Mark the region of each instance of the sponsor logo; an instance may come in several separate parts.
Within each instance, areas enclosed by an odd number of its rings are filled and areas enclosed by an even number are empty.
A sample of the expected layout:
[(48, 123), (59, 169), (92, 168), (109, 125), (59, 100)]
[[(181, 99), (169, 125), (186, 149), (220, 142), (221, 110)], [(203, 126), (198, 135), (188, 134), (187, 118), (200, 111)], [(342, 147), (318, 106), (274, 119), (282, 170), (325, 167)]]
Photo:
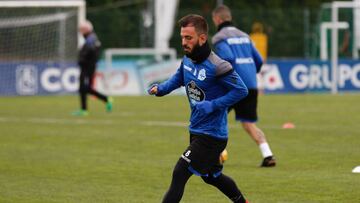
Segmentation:
[(79, 86), (78, 79), (80, 73), (78, 68), (71, 68), (65, 69), (62, 73), (61, 69), (53, 67), (52, 67), (45, 69), (42, 73), (40, 78), (40, 82), (45, 91), (52, 92), (56, 92), (61, 91), (63, 90), (72, 92), (78, 90)]
[(228, 38), (227, 41), (228, 44), (248, 44), (250, 43), (250, 39), (246, 37), (240, 37), (235, 38)]
[[(331, 78), (332, 78), (329, 66), (327, 65), (321, 65), (313, 64), (309, 66), (309, 67), (303, 64), (296, 64), (291, 70), (289, 76), (290, 81), (293, 86), (298, 89), (303, 89), (308, 88), (312, 89), (317, 88), (324, 88), (328, 89), (331, 88)], [(347, 64), (340, 64), (338, 67), (338, 87), (343, 89), (346, 85), (346, 83), (352, 84), (355, 88), (360, 88), (360, 80), (358, 76), (360, 72), (360, 64), (357, 64), (353, 67)]]
[[(289, 66), (280, 67), (276, 64), (264, 64), (261, 71), (262, 78), (259, 80), (259, 84), (263, 85), (265, 89), (270, 91), (281, 90), (286, 90), (290, 88), (293, 88), (297, 90), (303, 90), (307, 89), (312, 90), (329, 90), (332, 86), (332, 81), (331, 68), (326, 64), (303, 64), (300, 63)], [(339, 64), (337, 74), (337, 82), (338, 88), (345, 89), (349, 89), (360, 88), (360, 64), (351, 65), (349, 64)], [(287, 68), (291, 71), (281, 73), (280, 68), (283, 69)]]
[(236, 58), (235, 62), (238, 64), (250, 64), (254, 63), (253, 59), (250, 57), (248, 58)]
[(37, 77), (37, 69), (35, 66), (31, 65), (18, 65), (16, 69), (16, 90), (18, 94), (23, 95), (32, 95), (36, 94), (38, 90)]
[(192, 105), (193, 103), (193, 105), (197, 102), (203, 101), (205, 99), (205, 95), (202, 89), (198, 87), (194, 81), (190, 81), (186, 86), (186, 91), (189, 99)]
[(262, 80), (264, 87), (268, 90), (276, 90), (284, 88), (284, 84), (282, 79), (277, 65), (271, 64), (264, 64), (262, 68), (263, 77)]

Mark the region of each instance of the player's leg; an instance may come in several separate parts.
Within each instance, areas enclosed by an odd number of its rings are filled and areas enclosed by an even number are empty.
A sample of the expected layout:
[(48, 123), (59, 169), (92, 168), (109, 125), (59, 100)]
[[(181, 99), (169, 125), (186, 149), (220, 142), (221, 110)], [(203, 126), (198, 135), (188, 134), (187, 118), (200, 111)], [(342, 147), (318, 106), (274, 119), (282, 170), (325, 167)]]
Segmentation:
[(162, 202), (170, 203), (174, 203), (179, 202), (183, 194), (184, 188), (186, 183), (192, 174), (199, 176), (207, 175), (211, 168), (214, 164), (214, 160), (219, 164), (219, 155), (226, 145), (227, 140), (221, 140), (222, 148), (217, 150), (216, 145), (218, 141), (206, 135), (196, 135), (190, 134), (190, 144), (184, 152), (176, 165), (173, 172), (173, 176), (172, 180), (171, 185)]
[(265, 135), (262, 130), (257, 127), (255, 123), (247, 122), (242, 122), (242, 125), (245, 130), (257, 144), (258, 145), (260, 150), (263, 157), (263, 163), (260, 165), (264, 167), (271, 166), (275, 166), (276, 164), (276, 162), (273, 156), (273, 154), (267, 141)]
[(221, 174), (216, 177), (214, 177), (211, 175), (210, 175), (206, 177), (202, 177), (202, 178), (206, 183), (211, 185), (217, 188), (230, 199), (234, 202), (239, 203), (246, 203), (246, 199), (245, 198), (237, 186), (234, 180), (228, 176), (224, 175), (225, 174)]
[(222, 173), (223, 165), (218, 158), (220, 154), (226, 147), (228, 141), (218, 140), (210, 140), (206, 144), (209, 148), (206, 156), (210, 158), (208, 164), (208, 171), (207, 175), (201, 177), (206, 183), (211, 185), (217, 188), (230, 199), (234, 202), (241, 202), (245, 203), (246, 202), (244, 197), (237, 186), (233, 179), (223, 174)]
[(261, 153), (263, 157), (263, 160), (261, 166), (267, 167), (268, 166), (275, 166), (276, 163), (269, 145), (266, 139), (264, 132), (256, 126), (256, 122), (258, 118), (257, 113), (257, 107), (258, 89), (250, 89), (247, 97), (243, 100), (236, 104), (235, 111), (236, 116), (236, 120), (240, 121), (242, 124), (242, 126), (247, 133), (256, 143), (259, 147)]
[(90, 79), (89, 93), (92, 95), (93, 95), (99, 99), (106, 103), (106, 110), (109, 112), (111, 112), (113, 107), (113, 100), (112, 98), (100, 93), (101, 92), (96, 91), (93, 86), (94, 84), (95, 76), (94, 78), (94, 73), (92, 73)]
[(94, 84), (95, 80), (94, 73), (93, 73), (88, 77), (90, 77), (89, 92), (92, 96), (93, 95), (104, 102), (107, 102), (108, 101), (107, 96), (104, 95), (100, 93), (94, 89)]
[(106, 103), (107, 101), (108, 103), (108, 97), (103, 94), (100, 93), (91, 87), (89, 89), (89, 94), (93, 95), (99, 99)]
[(165, 203), (175, 203), (180, 202), (181, 199), (183, 195), (184, 190), (186, 183), (191, 176), (192, 174), (188, 169), (188, 164), (184, 159), (180, 158), (175, 167), (173, 171), (171, 185), (170, 183), (170, 187), (166, 193), (164, 197), (162, 202)]
[(243, 122), (241, 123), (243, 128), (258, 145), (262, 144), (267, 142), (264, 134), (256, 125), (255, 123), (249, 122)]
[(88, 115), (87, 108), (87, 79), (88, 79), (84, 73), (82, 71), (79, 78), (79, 89), (80, 101), (81, 109), (72, 113), (73, 115), (80, 116), (84, 116)]
[(84, 73), (83, 72), (80, 74), (79, 81), (80, 85), (79, 87), (79, 91), (81, 103), (81, 109), (83, 110), (87, 110), (87, 102), (86, 98), (87, 90), (87, 79), (88, 79)]

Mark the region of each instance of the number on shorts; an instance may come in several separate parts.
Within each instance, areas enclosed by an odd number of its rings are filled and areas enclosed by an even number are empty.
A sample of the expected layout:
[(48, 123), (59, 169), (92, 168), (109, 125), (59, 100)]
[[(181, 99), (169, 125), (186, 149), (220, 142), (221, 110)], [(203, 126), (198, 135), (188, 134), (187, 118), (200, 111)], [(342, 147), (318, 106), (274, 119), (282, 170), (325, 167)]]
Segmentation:
[(185, 154), (186, 158), (187, 157), (190, 155), (191, 151), (192, 150), (188, 150)]

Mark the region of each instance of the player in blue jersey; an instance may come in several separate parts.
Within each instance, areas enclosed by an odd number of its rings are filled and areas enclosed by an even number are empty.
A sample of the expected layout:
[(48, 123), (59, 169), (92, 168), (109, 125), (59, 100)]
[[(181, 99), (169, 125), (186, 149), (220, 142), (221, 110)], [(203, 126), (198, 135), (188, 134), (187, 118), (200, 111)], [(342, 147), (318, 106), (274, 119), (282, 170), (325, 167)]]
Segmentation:
[(190, 144), (183, 154), (182, 154), (174, 168), (170, 187), (165, 195), (163, 199), (163, 203), (175, 203), (180, 201), (182, 197), (186, 183), (193, 174), (200, 176), (206, 183), (216, 187), (234, 202), (246, 202), (245, 198), (242, 194), (233, 180), (222, 173), (222, 166), (219, 161), (219, 155), (226, 147), (228, 138), (227, 119), (227, 108), (246, 96), (248, 92), (246, 87), (237, 73), (233, 69), (231, 64), (219, 58), (216, 54), (212, 52), (207, 42), (208, 34), (208, 24), (202, 16), (190, 14), (180, 19), (179, 24), (181, 28), (181, 32), (182, 46), (185, 53), (180, 66), (175, 74), (168, 80), (160, 84), (151, 86), (148, 91), (150, 95), (163, 96), (184, 85), (185, 87), (191, 110), (189, 130), (190, 134)]
[(263, 160), (261, 164), (262, 167), (271, 167), (276, 165), (276, 162), (272, 152), (264, 134), (262, 130), (258, 128), (255, 124), (258, 118), (257, 113), (257, 101), (258, 93), (256, 75), (260, 70), (263, 63), (261, 56), (255, 48), (247, 34), (233, 26), (231, 12), (227, 6), (221, 5), (214, 9), (212, 13), (213, 21), (218, 30), (218, 32), (213, 36), (212, 40), (213, 46), (214, 44), (216, 54), (223, 59), (231, 63), (235, 70), (240, 76), (249, 90), (248, 96), (234, 105), (230, 109), (235, 109), (236, 120), (240, 121), (245, 130), (253, 139), (259, 147), (263, 157)]

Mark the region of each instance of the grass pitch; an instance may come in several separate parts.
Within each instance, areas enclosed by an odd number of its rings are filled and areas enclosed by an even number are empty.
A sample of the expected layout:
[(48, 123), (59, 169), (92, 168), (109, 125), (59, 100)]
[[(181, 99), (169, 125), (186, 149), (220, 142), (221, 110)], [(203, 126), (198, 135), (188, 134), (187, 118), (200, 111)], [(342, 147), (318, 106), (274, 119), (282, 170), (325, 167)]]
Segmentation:
[[(89, 100), (90, 115), (86, 117), (75, 117), (70, 114), (79, 107), (78, 96), (56, 96), (52, 97), (0, 97), (0, 202), (75, 202), (94, 202), (153, 203), (160, 202), (170, 183), (172, 170), (178, 158), (188, 144), (187, 124), (189, 113), (189, 108), (186, 98), (181, 96), (172, 96), (157, 98), (148, 96), (140, 97), (115, 97), (114, 112), (109, 114), (105, 112), (105, 106), (98, 101)], [(349, 94), (333, 96), (324, 94), (312, 95), (265, 95), (260, 97), (259, 106), (260, 120), (257, 124), (265, 133), (278, 162), (275, 168), (259, 168), (261, 156), (257, 146), (235, 121), (233, 113), (229, 114), (230, 136), (228, 147), (229, 159), (225, 164), (224, 173), (234, 178), (247, 198), (253, 203), (292, 202), (360, 202), (360, 174), (350, 173), (353, 168), (360, 165), (360, 94)], [(182, 203), (218, 203), (230, 201), (214, 188), (203, 183), (201, 179), (193, 176), (187, 185)], [(284, 122), (294, 122), (296, 129), (281, 129)]]

